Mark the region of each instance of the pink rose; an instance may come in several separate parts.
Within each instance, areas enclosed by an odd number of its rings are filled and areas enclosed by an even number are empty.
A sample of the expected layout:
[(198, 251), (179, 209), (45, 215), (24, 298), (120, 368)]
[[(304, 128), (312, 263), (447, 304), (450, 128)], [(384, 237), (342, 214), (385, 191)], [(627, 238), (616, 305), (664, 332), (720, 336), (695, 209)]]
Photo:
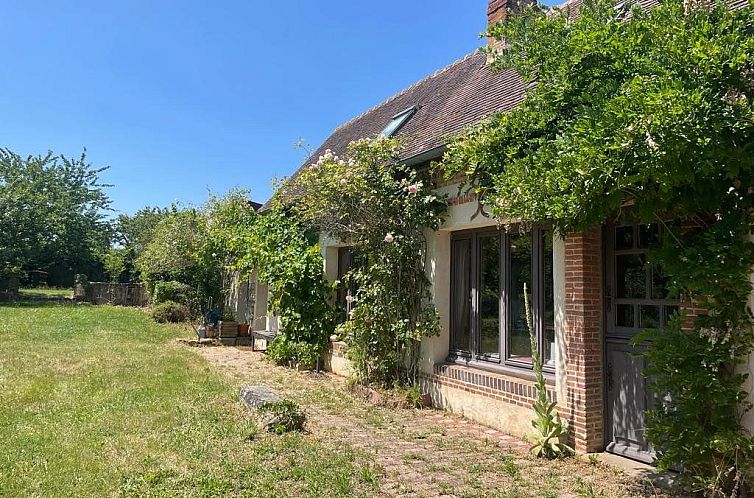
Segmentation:
[(394, 241), (394, 237), (392, 233), (387, 233), (384, 239), (385, 242), (387, 243), (391, 243)]
[(418, 186), (414, 184), (415, 185), (409, 185), (407, 188), (409, 194), (416, 194), (418, 191)]

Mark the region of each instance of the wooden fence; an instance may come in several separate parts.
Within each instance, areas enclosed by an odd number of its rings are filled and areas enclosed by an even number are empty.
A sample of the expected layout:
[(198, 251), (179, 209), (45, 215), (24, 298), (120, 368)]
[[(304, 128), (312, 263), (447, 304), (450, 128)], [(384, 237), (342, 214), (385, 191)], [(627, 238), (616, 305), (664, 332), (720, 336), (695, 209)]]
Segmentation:
[(74, 290), (74, 299), (89, 302), (95, 304), (108, 304), (126, 306), (146, 306), (149, 302), (150, 296), (146, 288), (143, 284), (124, 283), (90, 282), (85, 284), (77, 284)]

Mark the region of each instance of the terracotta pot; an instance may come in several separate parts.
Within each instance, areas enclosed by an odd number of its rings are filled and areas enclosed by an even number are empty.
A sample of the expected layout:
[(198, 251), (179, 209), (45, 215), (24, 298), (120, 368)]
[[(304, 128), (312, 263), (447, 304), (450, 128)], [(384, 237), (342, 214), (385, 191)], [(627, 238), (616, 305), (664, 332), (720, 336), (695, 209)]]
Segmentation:
[(249, 331), (250, 325), (247, 323), (239, 323), (238, 326), (238, 336), (241, 337), (248, 337), (249, 335)]

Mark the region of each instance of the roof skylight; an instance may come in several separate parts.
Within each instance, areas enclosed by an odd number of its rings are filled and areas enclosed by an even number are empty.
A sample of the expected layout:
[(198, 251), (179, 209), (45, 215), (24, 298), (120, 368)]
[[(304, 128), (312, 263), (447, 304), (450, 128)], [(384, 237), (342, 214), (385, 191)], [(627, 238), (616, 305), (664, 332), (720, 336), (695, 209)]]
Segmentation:
[(417, 109), (416, 105), (409, 108), (393, 116), (387, 126), (382, 130), (381, 134), (386, 137), (390, 137), (396, 134), (415, 113)]

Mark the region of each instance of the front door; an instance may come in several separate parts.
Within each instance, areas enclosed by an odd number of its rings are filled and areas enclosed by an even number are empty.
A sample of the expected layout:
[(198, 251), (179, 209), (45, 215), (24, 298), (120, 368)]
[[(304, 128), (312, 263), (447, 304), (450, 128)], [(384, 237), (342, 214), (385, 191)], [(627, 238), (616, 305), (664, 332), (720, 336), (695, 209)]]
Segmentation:
[(659, 242), (660, 232), (656, 224), (648, 225), (613, 225), (606, 228), (606, 285), (605, 289), (606, 329), (605, 335), (606, 385), (606, 437), (607, 451), (650, 463), (654, 458), (654, 453), (646, 439), (646, 411), (652, 408), (654, 403), (653, 395), (647, 390), (644, 374), (645, 359), (635, 353), (641, 352), (641, 347), (632, 346), (629, 341), (642, 330), (663, 327), (670, 316), (678, 311), (678, 301), (667, 297), (666, 278), (647, 259), (650, 248)]

